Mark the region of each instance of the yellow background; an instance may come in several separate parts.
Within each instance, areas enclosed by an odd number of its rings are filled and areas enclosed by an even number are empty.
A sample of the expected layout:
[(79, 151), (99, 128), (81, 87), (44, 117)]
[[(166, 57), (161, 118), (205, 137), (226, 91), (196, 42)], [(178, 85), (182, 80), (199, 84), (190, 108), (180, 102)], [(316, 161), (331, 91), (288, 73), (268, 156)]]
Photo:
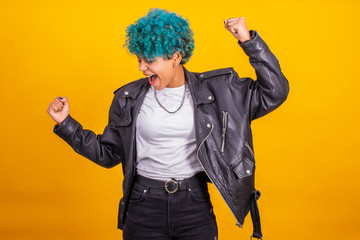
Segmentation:
[[(0, 4), (0, 126), (1, 130), (0, 147), (1, 170), (0, 177), (0, 239), (122, 239), (122, 232), (116, 229), (118, 202), (121, 196), (122, 175), (120, 165), (110, 170), (98, 166), (77, 154), (51, 131), (55, 123), (46, 113), (47, 106), (57, 95), (69, 97), (72, 116), (87, 128), (99, 133), (103, 132), (114, 90), (126, 83), (142, 77), (137, 65), (137, 59), (123, 48), (126, 27), (145, 14), (153, 6), (175, 11), (189, 20), (195, 36), (195, 49), (193, 57), (185, 66), (192, 71), (203, 71), (233, 66), (240, 76), (256, 77), (247, 58), (232, 36), (223, 26), (223, 18), (244, 16), (250, 29), (257, 30), (279, 60), (283, 71), (290, 83), (290, 93), (286, 102), (273, 113), (253, 122), (254, 145), (257, 164), (256, 186), (262, 193), (259, 203), (264, 239), (358, 239), (360, 231), (359, 210), (359, 114), (359, 35), (359, 2), (347, 0), (339, 1), (264, 1), (187, 1), (112, 1), (108, 0), (18, 1), (2, 0)], [(219, 240), (248, 239), (253, 229), (250, 216), (246, 218), (244, 230), (235, 226), (235, 220), (217, 192), (211, 187), (211, 193), (219, 227)]]

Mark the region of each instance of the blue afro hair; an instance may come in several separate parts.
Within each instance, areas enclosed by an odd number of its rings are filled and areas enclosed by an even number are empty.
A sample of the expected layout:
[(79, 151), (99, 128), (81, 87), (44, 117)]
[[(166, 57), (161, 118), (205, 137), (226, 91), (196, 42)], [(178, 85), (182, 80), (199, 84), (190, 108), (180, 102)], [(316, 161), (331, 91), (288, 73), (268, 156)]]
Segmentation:
[(191, 57), (194, 49), (194, 44), (193, 33), (189, 26), (188, 20), (182, 18), (182, 17), (168, 11), (157, 8), (152, 8), (147, 14), (147, 15), (137, 20), (135, 23), (128, 26), (126, 32), (126, 43), (125, 45), (131, 53), (136, 55), (149, 61), (155, 61), (155, 56), (160, 57), (171, 58), (176, 51), (180, 52), (182, 56), (181, 64), (185, 64)]

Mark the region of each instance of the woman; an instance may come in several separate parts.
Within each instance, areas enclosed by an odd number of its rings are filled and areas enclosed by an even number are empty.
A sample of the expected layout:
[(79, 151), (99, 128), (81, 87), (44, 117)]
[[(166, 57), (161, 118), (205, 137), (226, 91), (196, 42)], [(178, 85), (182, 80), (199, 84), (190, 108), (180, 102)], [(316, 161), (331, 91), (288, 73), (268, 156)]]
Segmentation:
[(213, 183), (233, 213), (237, 221), (237, 225), (242, 226), (245, 217), (250, 210), (253, 219), (254, 229), (253, 237), (262, 238), (256, 201), (260, 194), (254, 187), (254, 172), (255, 166), (250, 125), (251, 121), (270, 112), (279, 106), (288, 97), (288, 82), (282, 73), (278, 61), (256, 31), (248, 31), (244, 18), (230, 18), (224, 21), (225, 28), (232, 34), (249, 57), (257, 75), (257, 81), (247, 78), (239, 78), (232, 68), (222, 69), (201, 73), (189, 72), (183, 65), (190, 59), (194, 46), (193, 34), (187, 21), (174, 13), (159, 9), (151, 9), (147, 15), (128, 27), (126, 45), (131, 53), (137, 55), (140, 70), (146, 77), (125, 85), (116, 91), (109, 113), (109, 122), (101, 136), (89, 130), (84, 130), (80, 124), (69, 115), (69, 103), (67, 98), (58, 97), (49, 105), (48, 112), (57, 123), (53, 131), (66, 141), (74, 150), (98, 164), (110, 168), (122, 162), (124, 176), (123, 185), (124, 197), (120, 200), (118, 228), (123, 229), (124, 240), (143, 239), (217, 239), (217, 226), (207, 188), (207, 182)]

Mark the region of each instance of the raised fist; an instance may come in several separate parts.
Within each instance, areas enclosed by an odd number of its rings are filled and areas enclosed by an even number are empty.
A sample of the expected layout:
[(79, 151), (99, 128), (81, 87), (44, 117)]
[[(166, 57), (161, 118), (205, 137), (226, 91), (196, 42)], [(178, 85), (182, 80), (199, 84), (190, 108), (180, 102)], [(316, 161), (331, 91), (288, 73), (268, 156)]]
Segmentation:
[(65, 119), (69, 114), (69, 103), (67, 98), (66, 97), (62, 98), (63, 97), (58, 97), (50, 103), (48, 108), (47, 111), (48, 113), (55, 122), (60, 125)]
[(233, 36), (237, 39), (242, 43), (248, 40), (252, 40), (251, 39), (244, 17), (240, 17), (238, 18), (230, 18), (226, 20), (224, 20), (225, 28), (231, 32)]

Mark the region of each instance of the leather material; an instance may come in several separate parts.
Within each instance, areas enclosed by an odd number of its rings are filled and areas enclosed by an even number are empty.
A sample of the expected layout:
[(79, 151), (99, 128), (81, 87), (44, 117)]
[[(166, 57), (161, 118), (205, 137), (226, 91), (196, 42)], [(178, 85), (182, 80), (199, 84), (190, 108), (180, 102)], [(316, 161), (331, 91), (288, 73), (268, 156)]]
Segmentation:
[(134, 181), (144, 186), (145, 186), (152, 188), (159, 189), (169, 192), (167, 193), (171, 193), (179, 191), (188, 191), (192, 189), (202, 188), (206, 189), (207, 187), (207, 177), (204, 172), (201, 172), (191, 177), (182, 180), (178, 180), (172, 179), (166, 182), (148, 178), (137, 174)]
[[(251, 129), (251, 121), (272, 111), (281, 105), (287, 97), (289, 90), (288, 82), (282, 72), (278, 61), (257, 32), (250, 31), (252, 39), (240, 45), (249, 57), (250, 61), (256, 72), (257, 80), (249, 78), (240, 78), (232, 68), (221, 69), (200, 73), (189, 72), (184, 68), (185, 75), (194, 103), (194, 113), (197, 148), (197, 156), (209, 178), (220, 193), (237, 220), (238, 225), (242, 226), (254, 200), (254, 182), (255, 162)], [(123, 185), (123, 197), (120, 201), (118, 226), (121, 230), (125, 221), (127, 203), (134, 180), (135, 175), (136, 153), (135, 126), (137, 115), (144, 99), (145, 94), (150, 85), (146, 77), (125, 85), (117, 90), (110, 108), (108, 124), (102, 134), (98, 135), (89, 130), (83, 129), (79, 123), (69, 115), (60, 126), (55, 125), (54, 132), (62, 138), (77, 152), (104, 167), (110, 168), (122, 162), (124, 176)], [(253, 236), (261, 236), (261, 230)]]

